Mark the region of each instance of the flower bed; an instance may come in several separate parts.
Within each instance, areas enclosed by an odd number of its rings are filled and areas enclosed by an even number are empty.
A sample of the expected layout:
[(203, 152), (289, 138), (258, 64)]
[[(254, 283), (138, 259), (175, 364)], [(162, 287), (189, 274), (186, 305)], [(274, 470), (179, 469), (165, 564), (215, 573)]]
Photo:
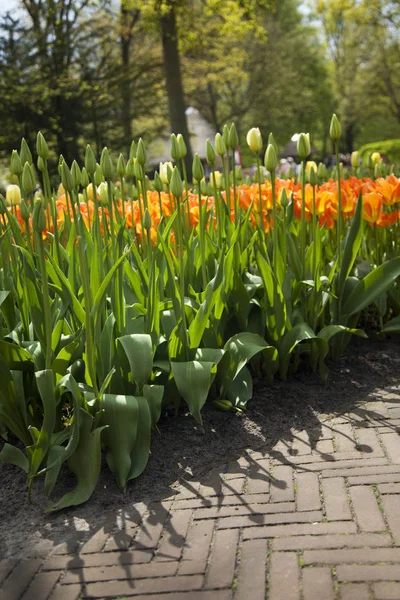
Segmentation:
[[(206, 146), (211, 175), (205, 182), (204, 169), (197, 155), (193, 162), (194, 185), (187, 181), (184, 160), (186, 149), (182, 138), (172, 138), (172, 156), (177, 166), (164, 168), (164, 181), (157, 173), (152, 183), (145, 176), (146, 152), (141, 139), (126, 163), (121, 154), (116, 170), (106, 148), (98, 165), (91, 147), (87, 149), (84, 168), (60, 161), (61, 194), (52, 193), (47, 163), (48, 148), (40, 133), (37, 141), (38, 167), (42, 174), (43, 192), (36, 195), (31, 153), (25, 144), (12, 156), (11, 169), (20, 184), (9, 191), (10, 208), (1, 199), (0, 320), (0, 364), (3, 384), (0, 394), (0, 431), (5, 438), (10, 431), (25, 447), (4, 443), (0, 460), (18, 465), (27, 473), (29, 494), (35, 477), (43, 476), (46, 495), (52, 492), (62, 465), (67, 463), (78, 484), (48, 508), (52, 511), (85, 502), (92, 494), (99, 476), (102, 450), (121, 490), (144, 470), (148, 460), (152, 432), (166, 407), (178, 412), (183, 401), (199, 424), (203, 405), (208, 400), (224, 411), (243, 412), (252, 396), (252, 376), (283, 380), (306, 362), (325, 381), (328, 375), (325, 359), (330, 354), (338, 359), (352, 335), (366, 336), (359, 324), (365, 310), (373, 311), (382, 331), (398, 331), (400, 314), (398, 228), (400, 181), (377, 162), (373, 177), (341, 179), (341, 166), (337, 167), (338, 180), (322, 181), (322, 169), (306, 168), (310, 148), (308, 136), (299, 136), (299, 152), (303, 165), (300, 181), (276, 179), (277, 159), (274, 141), (270, 140), (264, 160), (270, 179), (264, 179), (259, 163), (254, 181), (245, 182), (232, 161), (238, 141), (234, 125)], [(336, 145), (341, 133), (339, 123), (333, 118), (330, 134)], [(261, 149), (257, 132), (249, 137), (249, 146), (258, 153)], [(223, 178), (215, 174), (216, 152), (223, 159)]]

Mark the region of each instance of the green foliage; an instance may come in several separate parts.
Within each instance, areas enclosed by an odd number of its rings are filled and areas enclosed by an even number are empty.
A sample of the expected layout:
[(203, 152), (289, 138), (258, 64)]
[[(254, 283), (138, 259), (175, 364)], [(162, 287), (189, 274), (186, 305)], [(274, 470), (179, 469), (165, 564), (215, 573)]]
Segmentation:
[[(277, 376), (284, 380), (300, 366), (318, 372), (323, 382), (328, 376), (326, 357), (342, 355), (351, 335), (366, 336), (358, 326), (364, 310), (375, 309), (384, 331), (398, 332), (400, 260), (396, 222), (386, 227), (369, 226), (370, 212), (373, 180), (364, 183), (352, 216), (330, 226), (318, 222), (316, 213), (307, 220), (301, 185), (286, 181), (288, 193), (280, 199), (271, 161), (272, 180), (252, 182), (252, 187), (242, 186), (225, 165), (225, 190), (214, 188), (214, 177), (190, 186), (183, 164), (174, 166), (171, 189), (161, 182), (156, 191), (140, 169), (129, 173), (121, 190), (111, 180), (111, 162), (106, 169), (108, 183), (93, 159), (90, 170), (91, 186), (70, 185), (63, 199), (51, 191), (46, 158), (43, 164), (43, 199), (33, 204), (28, 190), (21, 189), (28, 218), (20, 219), (20, 209), (13, 206), (1, 213), (0, 227), (0, 434), (7, 440), (0, 452), (0, 461), (14, 464), (26, 472), (29, 493), (35, 478), (44, 477), (44, 493), (51, 495), (62, 469), (69, 468), (75, 476), (77, 485), (47, 509), (56, 511), (88, 501), (96, 486), (100, 470), (102, 449), (120, 490), (142, 473), (148, 463), (152, 434), (165, 410), (187, 410), (201, 424), (205, 402), (210, 401), (221, 410), (244, 412), (252, 396), (254, 374), (270, 382)], [(395, 198), (389, 195), (383, 216), (389, 221)], [(398, 179), (391, 175), (385, 183), (397, 194)], [(237, 142), (232, 124), (230, 130), (230, 151)], [(12, 446), (8, 434), (17, 437), (21, 446)], [(32, 233), (29, 215), (40, 210), (35, 219)], [(306, 194), (316, 192), (317, 185), (305, 188)], [(359, 189), (354, 177), (345, 183)], [(133, 183), (140, 193), (134, 201)], [(331, 181), (324, 187), (336, 191)], [(141, 161), (146, 156), (141, 143)]]
[(386, 157), (389, 163), (400, 163), (400, 139), (395, 139), (393, 140), (389, 140), (373, 142), (360, 147), (359, 152), (360, 156), (365, 160), (366, 160), (368, 156), (375, 152), (378, 152)]

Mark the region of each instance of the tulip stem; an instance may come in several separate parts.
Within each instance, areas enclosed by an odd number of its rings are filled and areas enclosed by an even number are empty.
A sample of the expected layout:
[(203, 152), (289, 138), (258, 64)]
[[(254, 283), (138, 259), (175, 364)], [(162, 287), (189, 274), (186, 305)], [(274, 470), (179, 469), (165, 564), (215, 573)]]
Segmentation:
[(45, 345), (45, 368), (50, 370), (52, 361), (52, 337), (51, 314), (51, 308), (47, 274), (44, 250), (44, 246), (41, 232), (35, 232), (35, 247), (36, 245), (39, 261), (39, 270), (41, 275), (43, 295), (43, 317), (44, 323)]
[(236, 193), (236, 183), (235, 154), (235, 150), (233, 147), (232, 152), (232, 170), (233, 188), (234, 206), (235, 226), (239, 225), (238, 224), (238, 205)]
[(338, 263), (338, 271), (340, 272), (341, 265), (342, 259), (341, 252), (342, 230), (342, 201), (341, 182), (341, 178), (339, 156), (339, 142), (337, 139), (335, 142), (336, 165), (337, 171), (337, 178), (338, 206), (337, 229), (337, 241)]
[(301, 218), (300, 246), (301, 248), (301, 257), (303, 273), (303, 278), (305, 275), (305, 268), (306, 246), (306, 209), (305, 198), (306, 176), (306, 161), (304, 158), (302, 161), (302, 195)]
[(262, 228), (263, 232), (264, 230), (264, 223), (263, 210), (264, 210), (262, 194), (261, 177), (261, 161), (259, 156), (257, 153), (257, 177), (258, 181), (259, 197), (259, 212), (260, 224)]
[(201, 261), (201, 265), (203, 284), (203, 291), (205, 291), (207, 285), (206, 262), (205, 252), (204, 235), (205, 225), (203, 216), (203, 209), (201, 195), (201, 183), (199, 180), (198, 185), (198, 193), (199, 215), (199, 234)]
[(271, 172), (271, 185), (272, 197), (273, 219), (273, 268), (276, 277), (277, 275), (277, 263), (278, 241), (278, 233), (277, 229), (278, 225), (277, 220), (276, 194), (276, 190), (275, 179), (276, 175), (274, 169)]

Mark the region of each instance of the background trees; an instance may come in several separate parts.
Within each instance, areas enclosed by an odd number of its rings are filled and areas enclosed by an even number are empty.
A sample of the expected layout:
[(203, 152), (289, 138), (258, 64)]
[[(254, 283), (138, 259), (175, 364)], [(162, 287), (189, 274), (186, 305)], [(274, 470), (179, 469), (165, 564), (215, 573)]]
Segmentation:
[(285, 144), (293, 131), (309, 130), (322, 155), (330, 153), (328, 130), (331, 111), (339, 112), (345, 133), (342, 151), (349, 151), (369, 140), (400, 137), (400, 2), (384, 0), (308, 0), (309, 11), (303, 10), (306, 3), (295, 0), (121, 0), (119, 4), (109, 0), (19, 0), (20, 11), (3, 15), (0, 24), (0, 155), (6, 157), (24, 135), (32, 143), (38, 129), (43, 130), (53, 147), (70, 160), (82, 151), (86, 142), (91, 142), (98, 149), (104, 145), (128, 151), (132, 137), (144, 136), (151, 140), (167, 128), (183, 133), (188, 140), (185, 108), (192, 104), (219, 131), (226, 122), (236, 121), (242, 140), (249, 126), (260, 126), (265, 136), (272, 130), (280, 144)]

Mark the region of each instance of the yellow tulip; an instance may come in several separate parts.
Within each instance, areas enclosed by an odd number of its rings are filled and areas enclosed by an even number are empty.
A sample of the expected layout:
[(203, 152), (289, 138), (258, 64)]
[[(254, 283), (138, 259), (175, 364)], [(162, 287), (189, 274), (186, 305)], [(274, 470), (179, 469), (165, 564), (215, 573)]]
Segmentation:
[(248, 131), (246, 139), (248, 145), (253, 152), (258, 154), (261, 150), (263, 145), (262, 136), (259, 128), (253, 128)]
[(373, 165), (377, 165), (378, 164), (382, 161), (381, 156), (379, 152), (374, 152), (373, 154), (372, 152), (371, 158)]
[(7, 187), (6, 194), (6, 201), (9, 206), (15, 206), (20, 204), (21, 202), (21, 194), (20, 189), (18, 185), (10, 185)]

